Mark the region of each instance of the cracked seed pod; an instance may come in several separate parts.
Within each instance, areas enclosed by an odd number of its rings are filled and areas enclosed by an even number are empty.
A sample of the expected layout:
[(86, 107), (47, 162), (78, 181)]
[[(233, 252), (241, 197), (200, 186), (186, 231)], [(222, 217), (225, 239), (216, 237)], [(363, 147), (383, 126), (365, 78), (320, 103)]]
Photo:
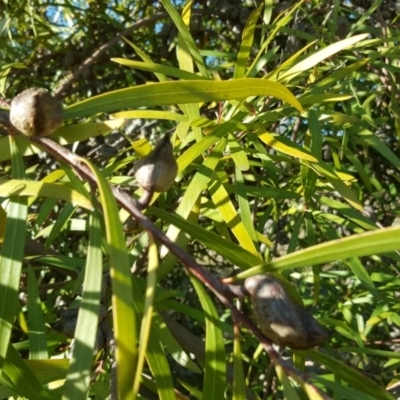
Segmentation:
[(157, 144), (152, 152), (141, 160), (137, 161), (134, 167), (135, 177), (140, 186), (147, 191), (152, 192), (165, 192), (171, 187), (175, 180), (178, 171), (178, 167), (176, 161), (173, 156), (173, 149), (168, 134), (166, 134)]
[(317, 322), (311, 314), (292, 299), (287, 293), (281, 282), (276, 278), (270, 275), (256, 275), (246, 279), (244, 283), (244, 287), (250, 295), (254, 311), (254, 317), (260, 328), (261, 332), (265, 334), (272, 342), (282, 346), (286, 346), (295, 349), (308, 349), (320, 345), (327, 340), (329, 336), (329, 332)]
[(61, 101), (53, 96), (46, 90), (42, 88), (29, 88), (18, 95), (11, 101), (10, 116), (10, 120), (13, 126), (26, 136), (47, 136), (59, 127), (63, 119), (63, 106)]

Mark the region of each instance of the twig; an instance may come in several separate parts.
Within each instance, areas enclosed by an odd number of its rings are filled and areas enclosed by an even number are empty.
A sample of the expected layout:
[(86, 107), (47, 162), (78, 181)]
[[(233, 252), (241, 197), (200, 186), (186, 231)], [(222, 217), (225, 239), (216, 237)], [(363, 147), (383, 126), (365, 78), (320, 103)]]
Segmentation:
[[(283, 360), (273, 346), (271, 341), (261, 333), (261, 332), (253, 323), (250, 318), (237, 309), (226, 294), (227, 290), (224, 284), (205, 269), (196, 263), (194, 259), (175, 243), (173, 242), (140, 211), (142, 207), (139, 202), (134, 199), (129, 195), (110, 184), (110, 188), (118, 203), (134, 218), (140, 223), (145, 230), (152, 234), (157, 241), (169, 249), (182, 263), (191, 274), (197, 278), (212, 291), (222, 304), (230, 310), (234, 318), (249, 330), (259, 341), (263, 346), (270, 358), (274, 363), (283, 367), (286, 373), (294, 379), (309, 383), (320, 396), (325, 399), (330, 399), (312, 384), (306, 376)], [(32, 137), (31, 140), (39, 145), (56, 158), (61, 159), (73, 168), (84, 179), (92, 183), (96, 183), (96, 179), (89, 168), (81, 161), (80, 157), (48, 138), (40, 137)]]
[[(297, 370), (282, 359), (279, 354), (274, 348), (271, 341), (254, 325), (252, 321), (235, 306), (229, 298), (236, 295), (242, 297), (244, 292), (233, 287), (235, 285), (227, 285), (212, 275), (209, 271), (197, 264), (195, 260), (180, 247), (172, 241), (141, 212), (143, 205), (126, 193), (121, 191), (110, 183), (109, 185), (111, 190), (118, 203), (135, 219), (140, 223), (145, 230), (152, 234), (155, 239), (169, 249), (182, 263), (188, 271), (210, 289), (223, 305), (231, 311), (233, 318), (250, 331), (257, 340), (262, 344), (270, 359), (274, 364), (282, 366), (287, 374), (297, 381), (307, 382), (323, 399), (331, 399), (311, 383), (306, 375)], [(87, 165), (81, 162), (81, 158), (67, 149), (50, 139), (45, 137), (30, 137), (31, 141), (39, 145), (56, 158), (66, 162), (82, 178), (86, 180), (92, 185), (98, 185), (94, 175)], [(15, 130), (9, 120), (2, 121), (12, 135)]]

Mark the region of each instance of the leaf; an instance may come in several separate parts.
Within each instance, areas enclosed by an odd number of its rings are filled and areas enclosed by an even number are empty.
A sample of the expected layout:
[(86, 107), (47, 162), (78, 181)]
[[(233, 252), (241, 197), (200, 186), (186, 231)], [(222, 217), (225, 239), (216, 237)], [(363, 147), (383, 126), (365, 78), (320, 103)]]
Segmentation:
[(196, 224), (192, 223), (181, 217), (165, 211), (159, 208), (149, 207), (148, 212), (177, 227), (184, 232), (189, 234), (192, 238), (197, 240), (224, 257), (234, 264), (242, 268), (248, 268), (255, 265), (259, 265), (262, 261), (259, 257), (251, 253), (240, 246), (225, 239), (211, 231), (208, 231)]
[(239, 328), (236, 326), (234, 340), (233, 357), (233, 361), (234, 373), (232, 385), (232, 396), (233, 400), (242, 400), (246, 399), (246, 383), (244, 373), (243, 363), (242, 358), (242, 354), (240, 342)]
[(165, 349), (178, 364), (187, 369), (197, 374), (202, 373), (201, 369), (197, 365), (183, 349), (179, 343), (171, 333), (162, 318), (157, 312), (153, 316), (153, 321), (152, 330), (157, 332), (156, 334)]
[(90, 200), (86, 197), (64, 184), (55, 183), (37, 182), (15, 179), (8, 180), (0, 179), (0, 196), (6, 197), (10, 196), (29, 197), (40, 197), (60, 199), (70, 202), (85, 209), (92, 210), (93, 206)]
[[(85, 123), (63, 126), (56, 130), (51, 136), (52, 139), (63, 145), (69, 144), (86, 140), (92, 137), (98, 136), (108, 132), (114, 129), (118, 129), (126, 121), (121, 119), (116, 120), (92, 123)], [(22, 135), (17, 135), (15, 139), (22, 155), (27, 156), (34, 154), (38, 154), (43, 151), (40, 147), (34, 144), (26, 137)], [(11, 158), (10, 147), (7, 136), (0, 138), (0, 161), (8, 160)]]
[(84, 273), (83, 292), (77, 322), (75, 334), (75, 342), (66, 381), (64, 385), (63, 399), (86, 400), (88, 395), (90, 384), (91, 371), (93, 354), (98, 333), (100, 301), (103, 277), (101, 239), (100, 215), (99, 211), (95, 209), (91, 214), (89, 221), (89, 242)]
[[(7, 354), (7, 357), (2, 368), (0, 378), (0, 382), (20, 395), (32, 400), (50, 400), (51, 398), (48, 392), (41, 384), (28, 366), (28, 363), (24, 361), (12, 345), (10, 344)], [(35, 360), (29, 360), (32, 362)], [(39, 362), (44, 360), (40, 360)]]
[(352, 74), (353, 72), (358, 70), (371, 61), (371, 58), (364, 58), (353, 63), (347, 66), (344, 66), (333, 72), (329, 75), (325, 77), (318, 83), (317, 87), (313, 89), (319, 92), (324, 92), (325, 89), (333, 85), (342, 80), (346, 77)]
[(395, 167), (400, 170), (400, 160), (390, 148), (377, 136), (371, 132), (367, 130), (363, 130), (357, 133), (363, 141), (367, 142), (375, 151), (377, 151), (391, 163)]
[(132, 295), (133, 292), (130, 269), (130, 265), (121, 223), (118, 217), (118, 210), (116, 201), (105, 179), (95, 166), (88, 161), (83, 159), (81, 160), (90, 168), (96, 179), (100, 195), (100, 200), (103, 210), (107, 243), (107, 251), (109, 259), (112, 287), (113, 292), (112, 296), (114, 331), (116, 343), (116, 353), (118, 380), (118, 390), (121, 398), (128, 399), (133, 399), (133, 392), (132, 379), (135, 375), (136, 370), (137, 354), (136, 343), (135, 339), (136, 333), (135, 307)]
[(28, 268), (28, 311), (29, 341), (30, 359), (47, 359), (48, 355), (45, 324), (43, 313), (41, 306), (41, 301), (38, 288), (38, 284), (33, 270), (30, 265)]
[(158, 268), (158, 253), (157, 246), (152, 236), (149, 233), (149, 249), (147, 275), (147, 283), (144, 308), (139, 341), (139, 347), (137, 367), (136, 374), (133, 387), (134, 387), (133, 391), (135, 399), (138, 394), (141, 380), (140, 378), (143, 370), (145, 360), (152, 322), (152, 319), (154, 307), (154, 299), (157, 281), (157, 277), (156, 273)]
[(214, 176), (214, 180), (209, 186), (211, 197), (216, 207), (221, 214), (225, 222), (242, 247), (249, 252), (255, 255), (259, 254), (257, 250), (235, 207), (234, 207), (224, 186), (218, 180), (217, 176)]
[(209, 74), (202, 58), (194, 40), (188, 28), (172, 3), (170, 0), (161, 0), (161, 2), (164, 7), (173, 21), (185, 43), (199, 70), (201, 75), (208, 78)]
[[(161, 400), (174, 400), (176, 399), (173, 380), (166, 355), (160, 339), (153, 331), (149, 338), (148, 349), (146, 355), (147, 361), (157, 384), (158, 398)], [(142, 377), (143, 378), (147, 374), (143, 374)]]
[(249, 161), (245, 152), (241, 146), (233, 135), (229, 135), (229, 149), (233, 160), (235, 164), (240, 170), (245, 171), (249, 170), (250, 166)]
[(279, 380), (283, 385), (284, 392), (287, 399), (300, 400), (299, 396), (298, 396), (296, 391), (291, 384), (282, 366), (278, 364), (275, 364), (274, 367)]
[(317, 64), (322, 61), (328, 58), (344, 49), (349, 47), (366, 38), (370, 35), (368, 33), (358, 35), (339, 41), (328, 46), (311, 55), (288, 70), (282, 73), (279, 77), (279, 81), (284, 82), (288, 82), (293, 78), (303, 72), (311, 69)]
[(258, 20), (264, 4), (260, 4), (257, 8), (252, 11), (246, 22), (242, 35), (242, 40), (235, 65), (233, 77), (235, 79), (243, 78), (245, 75), (247, 64), (250, 57), (251, 48), (253, 43), (255, 30), (257, 21)]
[[(40, 384), (44, 385), (57, 380), (64, 379), (66, 375), (68, 368), (69, 364), (69, 360), (65, 359), (48, 359), (44, 360), (23, 360), (29, 370), (23, 370), (24, 375), (27, 371), (28, 376), (31, 372), (31, 371), (35, 371), (35, 375)], [(0, 386), (0, 398), (3, 399), (11, 396), (15, 396), (16, 391), (12, 391), (4, 386)], [(4, 375), (3, 376), (4, 379), (10, 379)], [(23, 385), (23, 382), (20, 383)]]
[(112, 61), (125, 66), (151, 72), (160, 73), (169, 76), (184, 80), (205, 80), (209, 78), (181, 69), (150, 62), (142, 62), (120, 58), (111, 58), (111, 62)]
[(258, 138), (266, 144), (271, 147), (278, 151), (291, 156), (297, 158), (305, 160), (312, 162), (318, 162), (318, 159), (316, 158), (307, 151), (303, 149), (299, 146), (293, 142), (290, 142), (286, 139), (276, 134), (268, 133), (269, 132), (258, 133)]
[(309, 164), (311, 168), (317, 172), (318, 174), (322, 174), (332, 186), (336, 190), (337, 190), (344, 199), (353, 207), (358, 210), (360, 210), (363, 208), (355, 193), (350, 189), (346, 185), (341, 178), (342, 174), (336, 172), (329, 164), (319, 161), (319, 163), (315, 163)]
[(206, 317), (206, 332), (205, 345), (206, 357), (204, 369), (203, 393), (203, 399), (223, 399), (225, 390), (226, 367), (225, 358), (225, 347), (221, 328), (219, 325), (219, 318), (213, 302), (206, 292), (203, 286), (195, 278), (191, 277), (191, 281), (195, 289), (200, 301)]
[(304, 95), (298, 99), (303, 106), (308, 105), (318, 104), (332, 102), (340, 102), (351, 99), (353, 96), (350, 94), (333, 94), (326, 93), (322, 94), (314, 94)]
[(308, 350), (304, 352), (314, 360), (330, 368), (336, 377), (343, 380), (362, 392), (376, 399), (382, 399), (393, 400), (393, 397), (371, 379), (368, 378), (356, 370), (333, 358), (316, 350)]
[(124, 111), (116, 113), (111, 115), (112, 118), (125, 119), (155, 119), (159, 120), (160, 119), (176, 121), (184, 122), (189, 120), (186, 115), (180, 114), (172, 112), (165, 111), (149, 110), (134, 110), (132, 111)]
[[(4, 239), (1, 250), (1, 257), (0, 264), (1, 268), (0, 281), (0, 373), (6, 360), (11, 335), (11, 331), (18, 305), (18, 298), (20, 278), (24, 256), (24, 247), (26, 234), (27, 202), (26, 198), (15, 195), (10, 198), (7, 215)], [(12, 159), (12, 172), (13, 178), (23, 178), (25, 173), (22, 158), (13, 136), (9, 136)]]
[(265, 271), (280, 271), (336, 261), (338, 259), (344, 259), (384, 253), (400, 249), (400, 226), (395, 226), (387, 228), (365, 232), (348, 237), (330, 241), (307, 248), (281, 257), (259, 267), (252, 268), (239, 274), (237, 278), (241, 279)]
[(84, 100), (65, 108), (64, 115), (65, 119), (80, 118), (103, 112), (110, 112), (127, 108), (181, 104), (210, 102), (237, 99), (244, 99), (254, 96), (271, 96), (287, 102), (301, 112), (303, 111), (301, 104), (286, 87), (276, 82), (252, 78), (247, 79), (239, 79), (232, 81), (181, 81), (154, 83), (113, 91)]
[[(244, 180), (242, 172), (239, 168), (235, 168), (235, 177), (238, 196), (239, 209), (242, 222), (245, 228), (253, 242), (257, 243), (258, 239), (255, 229), (252, 215), (249, 202), (247, 196), (246, 192), (246, 188), (244, 184)], [(233, 193), (231, 192), (228, 190), (229, 193)]]

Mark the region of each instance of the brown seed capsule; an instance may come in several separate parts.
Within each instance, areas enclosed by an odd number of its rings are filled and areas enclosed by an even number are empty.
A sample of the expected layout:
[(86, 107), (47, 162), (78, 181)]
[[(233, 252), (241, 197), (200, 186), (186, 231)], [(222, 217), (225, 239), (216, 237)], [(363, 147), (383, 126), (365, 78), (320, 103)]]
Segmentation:
[(138, 161), (136, 163), (134, 167), (135, 177), (139, 185), (144, 189), (150, 192), (166, 192), (172, 185), (176, 177), (178, 171), (178, 167), (176, 161), (173, 156), (173, 149), (168, 134), (166, 134), (157, 144), (153, 151), (149, 155)]
[(255, 319), (259, 326), (261, 331), (273, 342), (279, 345), (286, 346), (295, 349), (308, 349), (320, 345), (329, 338), (329, 332), (319, 324), (308, 311), (295, 302), (286, 292), (284, 287), (278, 279), (270, 275), (256, 275), (246, 279), (244, 283), (244, 287), (250, 295), (254, 311)]
[(26, 136), (44, 136), (48, 135), (58, 128), (62, 122), (63, 118), (63, 109), (62, 102), (58, 99), (54, 97), (46, 90), (42, 88), (29, 88), (18, 95), (11, 101), (10, 116), (10, 120), (13, 126)]

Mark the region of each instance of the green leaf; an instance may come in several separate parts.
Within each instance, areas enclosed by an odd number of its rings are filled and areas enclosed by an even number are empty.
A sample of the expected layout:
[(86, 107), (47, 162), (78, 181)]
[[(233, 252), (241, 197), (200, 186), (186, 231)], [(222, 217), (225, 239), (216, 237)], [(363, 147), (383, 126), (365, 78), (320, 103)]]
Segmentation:
[(10, 196), (29, 197), (40, 197), (60, 199), (70, 202), (85, 209), (92, 210), (93, 206), (90, 200), (86, 197), (64, 184), (54, 183), (36, 182), (18, 179), (14, 179), (8, 180), (0, 179), (0, 196), (6, 197)]
[(172, 214), (161, 209), (153, 207), (149, 207), (148, 212), (175, 226), (192, 237), (218, 253), (234, 264), (242, 268), (248, 268), (255, 265), (259, 265), (262, 261), (259, 257), (251, 253), (240, 246), (225, 239), (211, 231), (206, 230), (198, 225), (190, 222), (180, 216)]
[[(4, 363), (0, 378), (0, 383), (11, 389), (20, 395), (32, 400), (50, 400), (51, 398), (48, 391), (44, 388), (33, 373), (33, 370), (36, 372), (36, 368), (32, 370), (28, 367), (28, 363), (24, 361), (12, 345), (10, 344), (7, 354), (7, 358)], [(39, 362), (44, 360), (40, 360)]]
[(206, 357), (204, 369), (203, 394), (203, 399), (223, 399), (226, 385), (226, 372), (225, 349), (222, 330), (219, 324), (219, 318), (213, 302), (206, 292), (204, 287), (195, 278), (191, 277), (191, 281), (196, 291), (199, 298), (206, 317), (206, 334), (205, 343)]
[(341, 177), (341, 173), (335, 171), (331, 166), (326, 163), (319, 161), (319, 163), (310, 163), (309, 166), (315, 171), (319, 174), (323, 175), (336, 191), (337, 190), (340, 194), (350, 205), (360, 211), (363, 208), (355, 193), (346, 185)]
[(162, 318), (157, 312), (153, 316), (153, 321), (152, 330), (155, 331), (157, 336), (160, 340), (165, 349), (178, 364), (187, 369), (193, 372), (198, 374), (202, 372), (195, 362), (191, 359), (189, 354), (184, 351), (179, 343), (171, 333)]
[[(58, 214), (58, 216), (50, 231), (46, 240), (45, 247), (47, 251), (55, 240), (59, 237), (60, 233), (66, 228), (76, 210), (76, 207), (69, 203), (64, 207), (62, 209)], [(37, 236), (44, 234), (43, 230)]]
[(155, 106), (220, 101), (236, 99), (244, 99), (254, 96), (271, 96), (287, 102), (301, 112), (303, 111), (301, 104), (286, 87), (276, 82), (252, 78), (247, 79), (239, 79), (232, 81), (181, 81), (154, 83), (113, 91), (87, 99), (66, 108), (64, 115), (66, 119), (79, 118), (103, 112), (110, 112), (126, 108), (131, 109), (136, 107)]
[(336, 261), (338, 259), (344, 259), (384, 253), (394, 251), (400, 249), (400, 226), (395, 226), (387, 228), (360, 233), (348, 237), (330, 241), (307, 248), (281, 257), (259, 267), (252, 268), (239, 274), (237, 278), (241, 279), (265, 271), (279, 271), (320, 264)]
[(297, 158), (305, 160), (316, 163), (319, 160), (316, 158), (307, 151), (296, 144), (276, 134), (266, 132), (258, 133), (258, 138), (264, 143), (278, 151), (291, 156)]
[(46, 336), (46, 331), (43, 313), (42, 311), (40, 295), (38, 289), (38, 284), (33, 270), (31, 266), (28, 267), (28, 313), (29, 341), (30, 359), (48, 359), (48, 354)]
[(111, 58), (111, 62), (112, 61), (125, 66), (151, 72), (160, 73), (169, 76), (184, 80), (205, 80), (209, 78), (203, 76), (197, 75), (195, 73), (180, 69), (151, 62), (142, 62), (120, 58)]
[(235, 329), (234, 343), (233, 354), (233, 363), (234, 373), (232, 387), (232, 394), (233, 400), (246, 400), (246, 383), (244, 373), (241, 348), (240, 341), (240, 337), (239, 333), (240, 331), (238, 326), (236, 326)]
[(70, 365), (63, 391), (63, 400), (69, 399), (81, 400), (87, 399), (90, 383), (92, 361), (98, 329), (101, 289), (103, 277), (101, 239), (100, 215), (98, 210), (95, 209), (91, 214), (89, 221), (89, 239), (88, 250), (84, 274), (83, 293), (79, 311), (75, 335), (75, 342), (71, 358)]
[(233, 135), (229, 135), (229, 149), (233, 160), (235, 164), (240, 170), (245, 171), (249, 170), (250, 166), (249, 165), (249, 161), (247, 157), (246, 153), (243, 149), (243, 147), (239, 144), (237, 140)]
[[(1, 270), (0, 279), (0, 377), (2, 372), (3, 367), (9, 347), (12, 327), (18, 306), (18, 298), (20, 278), (24, 256), (24, 249), (26, 233), (27, 205), (27, 198), (16, 196), (11, 196), (7, 211), (7, 217), (3, 242), (1, 250), (0, 269)], [(9, 136), (10, 146), (12, 153), (12, 174), (15, 179), (24, 178), (24, 167), (20, 153), (13, 136)]]
[[(240, 169), (237, 166), (235, 169), (235, 183), (237, 188), (239, 209), (243, 224), (251, 239), (257, 244), (258, 241), (256, 231), (255, 231), (253, 219), (249, 203), (246, 192), (246, 188), (244, 184), (244, 180), (243, 175)], [(233, 193), (228, 189), (227, 189), (229, 193)]]
[(230, 200), (229, 195), (224, 186), (219, 182), (218, 178), (214, 173), (214, 181), (209, 185), (209, 189), (212, 200), (229, 228), (238, 241), (241, 247), (253, 254), (257, 256), (258, 252), (249, 233), (243, 223), (240, 216)]
[(81, 159), (90, 168), (96, 179), (100, 195), (100, 201), (103, 209), (107, 244), (107, 251), (109, 259), (113, 294), (112, 295), (113, 313), (114, 331), (116, 343), (116, 353), (118, 380), (118, 389), (120, 397), (126, 399), (133, 399), (133, 384), (132, 379), (135, 375), (136, 371), (137, 352), (135, 339), (136, 333), (135, 307), (132, 295), (133, 291), (131, 278), (130, 265), (121, 222), (118, 217), (118, 210), (116, 201), (106, 181), (98, 169), (86, 160)]
[(284, 394), (287, 399), (300, 400), (299, 396), (294, 388), (291, 384), (286, 374), (284, 369), (281, 365), (277, 364), (275, 364), (275, 370), (280, 382), (283, 384)]
[(150, 336), (146, 356), (150, 369), (156, 381), (158, 394), (160, 400), (175, 400), (176, 398), (174, 390), (174, 385), (171, 372), (169, 366), (161, 340), (161, 339), (152, 332)]
[[(63, 145), (69, 144), (86, 140), (92, 137), (99, 136), (112, 130), (120, 128), (125, 121), (124, 119), (115, 120), (92, 123), (85, 123), (63, 126), (56, 130), (51, 136), (52, 139)], [(43, 152), (42, 148), (34, 144), (26, 137), (22, 135), (17, 135), (15, 139), (22, 155), (27, 156)], [(10, 147), (7, 136), (0, 138), (0, 161), (10, 160), (11, 156)]]
[(172, 112), (165, 111), (147, 110), (135, 110), (131, 111), (124, 111), (116, 113), (111, 115), (112, 118), (125, 119), (154, 119), (161, 120), (159, 119), (168, 120), (183, 122), (188, 121), (188, 119), (185, 115)]
[(171, 0), (161, 0), (161, 2), (164, 7), (173, 21), (185, 43), (199, 70), (202, 76), (208, 78), (209, 74), (205, 65), (203, 59), (189, 30), (182, 18), (177, 11), (176, 6), (172, 4)]
[(142, 322), (140, 332), (138, 358), (137, 367), (133, 390), (135, 398), (137, 395), (140, 387), (141, 375), (143, 370), (147, 348), (151, 329), (154, 306), (154, 299), (157, 281), (158, 257), (158, 251), (157, 246), (152, 236), (149, 233), (149, 251), (147, 273), (147, 283)]
[(288, 70), (282, 73), (279, 77), (279, 81), (284, 82), (288, 82), (296, 76), (305, 71), (309, 70), (322, 61), (328, 58), (346, 48), (347, 48), (368, 37), (369, 33), (354, 36), (334, 43), (328, 46), (309, 56), (304, 60), (298, 63), (294, 66)]
[(326, 354), (323, 353), (316, 350), (307, 350), (305, 352), (309, 357), (331, 369), (335, 376), (350, 384), (355, 388), (368, 395), (376, 399), (382, 399), (393, 400), (393, 397), (371, 379), (367, 378), (363, 374)]
[(400, 170), (400, 160), (390, 148), (375, 134), (367, 130), (362, 131), (357, 133), (360, 138), (364, 141), (368, 143), (375, 151), (377, 151), (391, 163), (395, 167)]
[(258, 20), (261, 12), (264, 5), (261, 3), (257, 8), (253, 10), (246, 22), (242, 35), (242, 40), (237, 59), (233, 76), (234, 80), (235, 79), (243, 78), (245, 75), (247, 64), (250, 58), (251, 49), (252, 47), (257, 20)]
[[(65, 359), (49, 359), (45, 360), (23, 360), (27, 368), (23, 367), (20, 372), (22, 377), (27, 378), (32, 372), (30, 371), (35, 371), (35, 376), (42, 385), (65, 378), (69, 365), (69, 360)], [(3, 399), (11, 396), (15, 396), (16, 392), (4, 386), (0, 385), (0, 398)], [(6, 372), (2, 377), (8, 382), (6, 386), (15, 388)], [(9, 371), (11, 377), (14, 373), (10, 371), (16, 371), (15, 366), (12, 366), (13, 370), (8, 370), (7, 365), (5, 371)], [(22, 385), (24, 385), (24, 381), (20, 381)], [(29, 381), (27, 385), (30, 385)], [(48, 396), (45, 393), (44, 396)]]

